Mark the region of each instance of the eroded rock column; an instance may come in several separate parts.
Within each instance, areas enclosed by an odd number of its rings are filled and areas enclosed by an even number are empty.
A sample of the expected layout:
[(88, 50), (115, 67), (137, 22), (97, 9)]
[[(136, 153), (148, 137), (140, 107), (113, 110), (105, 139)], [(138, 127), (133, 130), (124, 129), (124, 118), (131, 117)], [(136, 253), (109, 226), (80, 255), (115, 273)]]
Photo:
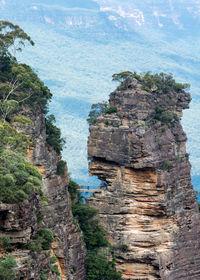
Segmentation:
[(118, 113), (110, 114), (103, 114), (97, 118), (96, 124), (90, 126), (90, 134), (88, 142), (88, 153), (92, 158), (89, 168), (91, 174), (97, 176), (108, 184), (88, 200), (88, 204), (98, 209), (100, 220), (106, 231), (108, 239), (115, 248), (116, 262), (117, 269), (122, 272), (123, 279), (129, 279), (152, 280), (156, 279), (173, 280), (196, 280), (200, 279), (200, 227), (198, 206), (196, 200), (196, 195), (191, 184), (190, 171), (190, 165), (186, 151), (186, 136), (182, 129), (180, 122), (182, 110), (187, 108), (190, 101), (190, 94), (182, 90), (171, 90), (167, 93), (155, 88), (148, 92), (142, 89), (142, 84), (133, 78), (129, 78), (124, 84), (110, 95), (110, 105), (117, 108)]

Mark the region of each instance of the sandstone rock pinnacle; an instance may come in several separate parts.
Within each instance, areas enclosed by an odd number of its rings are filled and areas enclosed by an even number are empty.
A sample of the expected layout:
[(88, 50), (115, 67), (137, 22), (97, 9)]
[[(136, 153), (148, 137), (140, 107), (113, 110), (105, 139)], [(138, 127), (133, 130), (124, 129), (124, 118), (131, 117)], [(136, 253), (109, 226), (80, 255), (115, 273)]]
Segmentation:
[(191, 183), (190, 172), (191, 168), (186, 151), (186, 136), (182, 128), (180, 121), (182, 110), (188, 108), (191, 99), (189, 93), (182, 90), (171, 89), (167, 93), (155, 86), (147, 91), (136, 78), (129, 78), (110, 95), (110, 106), (117, 107), (117, 113), (100, 115), (95, 124), (90, 126), (90, 134), (88, 142), (88, 154), (92, 159), (89, 166), (90, 173), (97, 176), (104, 181), (106, 186), (87, 200), (88, 204), (98, 209), (98, 216), (106, 231), (107, 236), (115, 251), (117, 270), (121, 271), (123, 279), (152, 280), (156, 279), (169, 280), (200, 280), (200, 223), (198, 206), (195, 192)]

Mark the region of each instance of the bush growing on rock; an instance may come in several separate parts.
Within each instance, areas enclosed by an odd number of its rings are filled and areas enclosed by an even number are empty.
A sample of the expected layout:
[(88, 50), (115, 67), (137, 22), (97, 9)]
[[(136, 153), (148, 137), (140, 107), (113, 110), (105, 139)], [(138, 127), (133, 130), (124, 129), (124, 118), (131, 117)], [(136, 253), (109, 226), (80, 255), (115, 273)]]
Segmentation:
[(26, 135), (19, 132), (14, 128), (10, 125), (6, 123), (4, 125), (0, 120), (0, 140), (1, 138), (0, 146), (0, 150), (7, 149), (13, 150), (21, 153), (26, 154), (27, 152), (27, 147), (31, 144), (30, 141)]
[(114, 265), (114, 262), (110, 261), (107, 260), (106, 257), (99, 253), (95, 251), (91, 252), (89, 252), (86, 262), (87, 276), (86, 280), (121, 280), (121, 275), (118, 271), (117, 273)]
[(102, 114), (110, 114), (117, 113), (117, 108), (114, 106), (110, 106), (107, 101), (106, 103), (105, 101), (103, 102), (97, 103), (92, 105), (90, 113), (89, 113), (87, 121), (88, 121), (89, 125), (95, 124), (97, 121), (97, 117), (101, 115)]
[(16, 272), (17, 264), (17, 263), (14, 257), (13, 256), (9, 256), (6, 258), (1, 258), (0, 261), (0, 279), (3, 280), (14, 280), (16, 275), (15, 270)]
[(79, 194), (78, 190), (80, 187), (77, 183), (70, 179), (69, 182), (68, 186), (68, 190), (70, 194), (72, 202), (74, 202), (75, 199), (79, 200), (80, 192)]
[(6, 236), (4, 236), (0, 238), (0, 246), (8, 252), (11, 251), (11, 245), (10, 238)]
[(162, 125), (168, 125), (168, 127), (170, 127), (174, 126), (174, 123), (178, 120), (178, 116), (176, 114), (169, 111), (165, 109), (158, 106), (156, 106), (155, 109), (155, 115), (153, 120), (157, 120), (161, 121)]
[(123, 71), (125, 72), (116, 73), (112, 75), (112, 79), (113, 81), (117, 81), (121, 83), (121, 86), (125, 80), (129, 77), (133, 77), (137, 79), (141, 78), (140, 77), (135, 71), (134, 73), (130, 71)]
[(65, 174), (66, 168), (67, 166), (66, 161), (60, 160), (57, 165), (57, 174), (63, 176)]
[(172, 162), (167, 159), (167, 160), (164, 161), (162, 165), (162, 169), (165, 170), (167, 170), (169, 172), (173, 167), (173, 166)]
[(41, 250), (50, 250), (51, 248), (51, 244), (54, 240), (54, 234), (52, 230), (48, 228), (41, 228), (37, 233), (32, 241), (27, 244), (26, 248), (31, 251), (34, 252), (39, 252)]
[(43, 250), (50, 250), (51, 248), (51, 244), (54, 240), (54, 235), (52, 230), (48, 228), (43, 228), (41, 229), (40, 229), (36, 236), (37, 239), (41, 244)]
[(34, 192), (40, 190), (41, 186), (41, 181), (42, 177), (40, 173), (37, 168), (32, 165), (31, 163), (27, 162), (23, 156), (17, 153), (7, 150), (3, 150), (0, 154), (1, 163), (0, 172), (0, 201), (6, 203), (20, 203), (26, 199)]
[(97, 220), (91, 219), (96, 215), (97, 211), (93, 208), (89, 207), (85, 205), (78, 205), (78, 204), (72, 206), (72, 210), (73, 214), (78, 220), (80, 227), (83, 232), (84, 238), (84, 240), (88, 249), (89, 250), (100, 247), (109, 245), (108, 241), (105, 238), (105, 234), (102, 227)]
[(57, 153), (58, 154), (60, 154), (63, 149), (65, 142), (64, 138), (61, 137), (61, 130), (57, 127), (55, 125), (55, 116), (51, 114), (46, 119), (46, 129), (47, 137), (46, 141), (49, 146), (52, 146)]
[(113, 81), (119, 81), (120, 83), (120, 88), (123, 88), (123, 84), (125, 80), (129, 77), (132, 77), (138, 80), (142, 85), (142, 89), (150, 92), (153, 90), (161, 91), (166, 94), (170, 92), (171, 91), (175, 91), (179, 92), (183, 90), (186, 90), (190, 88), (190, 84), (186, 83), (177, 83), (171, 74), (167, 74), (162, 72), (160, 73), (152, 74), (150, 71), (139, 74), (135, 72), (127, 71), (122, 72), (117, 74), (113, 74)]

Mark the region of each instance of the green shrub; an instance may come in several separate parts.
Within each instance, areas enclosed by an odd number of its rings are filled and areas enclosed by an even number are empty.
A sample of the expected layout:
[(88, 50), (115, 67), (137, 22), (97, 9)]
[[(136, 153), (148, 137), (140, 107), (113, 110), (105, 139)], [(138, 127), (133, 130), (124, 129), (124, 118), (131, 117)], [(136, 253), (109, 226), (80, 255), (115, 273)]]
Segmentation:
[(70, 179), (69, 182), (68, 186), (68, 190), (70, 194), (72, 202), (73, 200), (74, 202), (74, 200), (79, 198), (79, 194), (77, 190), (81, 187), (77, 184), (77, 183)]
[(97, 220), (91, 219), (96, 215), (97, 211), (93, 208), (89, 207), (85, 205), (73, 205), (72, 208), (73, 215), (77, 218), (81, 229), (83, 231), (84, 239), (87, 249), (89, 250), (104, 246), (108, 246), (108, 242), (105, 238), (105, 234), (103, 229), (102, 227)]
[(123, 84), (124, 82), (128, 77), (132, 77), (138, 80), (142, 85), (142, 89), (151, 92), (153, 87), (157, 86), (156, 87), (158, 91), (162, 91), (164, 93), (169, 93), (170, 91), (174, 91), (178, 92), (189, 89), (190, 85), (191, 84), (185, 83), (176, 83), (176, 82), (171, 74), (167, 74), (162, 72), (160, 73), (153, 74), (150, 72), (141, 73), (140, 75), (135, 72), (126, 71), (117, 74), (113, 74), (113, 81), (117, 81), (120, 82), (120, 87), (123, 88)]
[(46, 119), (46, 129), (47, 137), (46, 141), (49, 146), (52, 146), (57, 153), (58, 154), (60, 154), (63, 149), (65, 142), (64, 138), (61, 137), (61, 130), (55, 126), (55, 116), (53, 115), (49, 115)]
[(67, 165), (66, 162), (67, 161), (60, 160), (57, 164), (57, 174), (63, 176), (65, 174)]
[(155, 114), (154, 119), (157, 120), (161, 121), (162, 125), (168, 125), (168, 127), (174, 126), (174, 123), (178, 120), (177, 115), (167, 110), (165, 110), (165, 109), (158, 106), (156, 106), (155, 109)]
[(27, 124), (31, 125), (32, 124), (32, 120), (31, 122), (30, 118), (26, 117), (22, 115), (16, 115), (15, 117), (14, 115), (13, 121), (23, 124)]
[(58, 265), (54, 264), (56, 265), (51, 266), (51, 272), (57, 275), (58, 276), (60, 276), (60, 272), (58, 268)]
[(55, 264), (57, 261), (58, 260), (56, 256), (54, 254), (52, 257), (51, 255), (50, 262), (51, 264)]
[(107, 108), (106, 108), (103, 113), (108, 114), (117, 113), (117, 108), (115, 106), (111, 106)]
[(101, 115), (102, 114), (110, 114), (117, 113), (117, 108), (114, 106), (110, 106), (108, 103), (108, 102), (103, 101), (105, 102), (97, 103), (92, 105), (90, 113), (89, 113), (87, 121), (88, 121), (89, 125), (95, 124), (97, 121), (97, 117)]
[[(0, 87), (0, 103), (8, 107), (4, 102), (5, 99), (7, 103), (8, 102), (13, 101), (17, 102), (18, 107), (17, 110), (19, 111), (22, 105), (26, 103), (30, 105), (34, 108), (34, 113), (38, 107), (43, 113), (47, 112), (47, 105), (49, 100), (51, 99), (52, 95), (49, 90), (33, 71), (30, 66), (23, 64), (19, 64), (15, 60), (10, 66), (5, 73), (0, 72), (0, 80), (3, 82)], [(8, 96), (8, 100), (6, 100), (6, 96)], [(15, 90), (11, 89), (15, 88)], [(11, 94), (8, 93), (11, 92)], [(12, 112), (9, 113), (12, 114)]]
[(169, 93), (170, 91), (174, 91), (178, 92), (189, 88), (190, 86), (189, 84), (185, 83), (186, 84), (176, 83), (172, 75), (171, 74), (167, 74), (162, 72), (158, 74), (151, 74), (151, 72), (147, 72), (142, 75), (141, 75), (139, 80), (140, 80), (144, 87), (146, 87), (147, 92), (148, 91), (151, 91), (152, 87), (156, 86), (157, 88), (157, 90), (161, 91), (164, 93)]
[(34, 106), (35, 110), (38, 106), (44, 113), (47, 111), (47, 104), (50, 99), (51, 99), (52, 95), (50, 91), (39, 78), (35, 72), (31, 69), (31, 67), (25, 64), (20, 64), (16, 63), (12, 68), (11, 71), (13, 81), (17, 80), (19, 85), (20, 85), (17, 89), (16, 91), (20, 91), (20, 95), (15, 92), (13, 94), (12, 99), (13, 97), (18, 101), (24, 100), (23, 103), (26, 103), (30, 105)]
[(47, 280), (48, 279), (48, 275), (45, 270), (41, 270), (40, 273), (40, 280)]
[(97, 214), (97, 210), (91, 207), (89, 207), (85, 205), (74, 204), (76, 205), (72, 205), (72, 211), (74, 216), (77, 217), (81, 227), (84, 227), (85, 223), (86, 223)]
[(16, 60), (12, 57), (8, 55), (4, 55), (0, 54), (0, 82), (4, 83), (5, 82), (10, 78), (10, 75), (13, 64), (16, 63)]
[(1, 258), (0, 263), (0, 279), (3, 280), (11, 280), (15, 279), (16, 273), (17, 263), (14, 257), (13, 256), (9, 256), (6, 258)]
[(0, 149), (6, 149), (8, 146), (11, 150), (26, 154), (27, 152), (27, 148), (31, 143), (26, 135), (23, 134), (18, 132), (15, 128), (12, 127), (8, 124), (0, 122), (0, 138), (1, 140), (0, 145)]
[(27, 249), (33, 252), (39, 252), (40, 250), (40, 243), (36, 240), (29, 242), (26, 246)]
[(121, 280), (121, 275), (118, 271), (117, 273), (113, 262), (108, 261), (104, 256), (95, 251), (90, 251), (87, 258), (86, 263), (86, 269), (87, 273), (86, 280)]
[(43, 222), (44, 216), (44, 212), (40, 211), (37, 216), (37, 223), (40, 224), (41, 224), (42, 220)]
[(0, 238), (0, 243), (2, 248), (9, 252), (11, 248), (11, 244), (10, 239), (9, 237), (4, 236)]
[(97, 117), (102, 114), (107, 107), (108, 107), (108, 103), (104, 101), (100, 103), (100, 102), (96, 104), (94, 104), (91, 106), (91, 110), (88, 116), (87, 122), (88, 120), (89, 125), (95, 124), (97, 120)]
[(187, 154), (186, 152), (185, 156), (188, 160), (190, 154), (188, 152)]
[[(105, 233), (102, 226), (100, 225), (98, 220), (94, 218), (97, 212), (94, 208), (84, 205), (80, 204), (73, 204), (72, 207), (73, 216), (77, 219), (80, 227), (83, 233), (84, 240), (88, 251), (88, 255), (86, 263), (86, 272), (87, 270), (86, 280), (103, 280), (101, 279), (108, 280), (121, 280), (121, 275), (116, 270), (114, 264), (114, 255), (112, 262), (108, 261), (104, 256), (98, 253), (98, 249), (105, 246), (110, 246), (109, 242), (105, 239)], [(72, 183), (73, 188), (76, 189), (76, 183), (74, 187), (73, 182)]]
[(181, 142), (181, 140), (179, 136), (180, 135), (176, 135), (175, 138), (176, 142)]
[(163, 144), (159, 143), (158, 142), (158, 146), (159, 150), (161, 150), (163, 146)]
[(52, 230), (47, 228), (43, 228), (39, 230), (36, 236), (36, 238), (41, 244), (42, 249), (45, 250), (50, 250), (51, 248), (51, 244), (54, 240), (54, 235)]
[(130, 71), (123, 71), (125, 72), (117, 73), (116, 73), (112, 75), (112, 79), (113, 81), (117, 81), (120, 82), (121, 87), (123, 83), (128, 77), (135, 77), (133, 78), (138, 79), (140, 78), (140, 74), (139, 76), (135, 71), (134, 73)]
[(0, 201), (7, 203), (20, 203), (29, 198), (32, 193), (40, 190), (41, 186), (41, 175), (37, 168), (32, 165), (31, 163), (27, 162), (23, 156), (17, 153), (8, 150), (4, 150), (0, 152), (1, 167), (0, 165)]
[(51, 248), (51, 244), (54, 240), (54, 235), (52, 230), (47, 228), (41, 228), (37, 233), (35, 236), (34, 240), (33, 240), (27, 244), (26, 248), (31, 251), (34, 252), (39, 252), (41, 250), (50, 250)]
[(164, 160), (163, 164), (162, 164), (161, 168), (164, 170), (170, 171), (173, 167), (173, 166), (172, 162), (168, 160)]
[(77, 271), (77, 267), (75, 266), (73, 266), (73, 272), (75, 273)]

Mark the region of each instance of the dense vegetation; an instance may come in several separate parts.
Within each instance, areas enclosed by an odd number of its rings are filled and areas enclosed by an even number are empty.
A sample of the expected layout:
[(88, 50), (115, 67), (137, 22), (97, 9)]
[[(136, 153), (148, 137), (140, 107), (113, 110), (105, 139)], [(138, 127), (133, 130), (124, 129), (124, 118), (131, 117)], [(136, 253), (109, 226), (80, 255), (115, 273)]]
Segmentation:
[[(33, 194), (40, 195), (40, 208), (45, 200), (46, 203), (48, 199), (44, 197), (42, 190), (42, 176), (37, 167), (27, 161), (28, 152), (32, 149), (32, 145), (29, 135), (29, 130), (33, 127), (33, 122), (30, 118), (34, 118), (39, 114), (46, 114), (48, 111), (48, 104), (51, 99), (52, 95), (49, 90), (34, 72), (28, 65), (18, 63), (16, 57), (16, 52), (21, 51), (23, 46), (27, 43), (34, 44), (30, 37), (18, 26), (6, 21), (0, 21), (0, 140), (0, 202), (12, 204), (19, 204), (26, 200), (30, 199)], [(29, 243), (23, 248), (31, 251), (36, 259), (39, 252), (48, 250), (49, 252), (44, 252), (48, 258), (52, 248), (51, 245), (54, 240), (54, 233), (50, 228), (40, 228), (44, 216), (43, 209), (39, 208), (37, 215), (37, 229), (36, 234), (33, 230), (33, 236)], [(53, 147), (57, 154), (60, 154), (64, 143), (60, 130), (55, 125), (55, 117), (50, 115), (46, 119), (47, 145)], [(8, 255), (7, 258), (0, 257), (0, 279), (11, 280), (21, 278), (16, 275), (17, 263), (14, 257)], [(41, 279), (47, 279), (50, 271), (54, 274), (59, 275), (59, 271), (55, 261), (51, 257), (51, 261), (47, 259), (46, 265), (41, 271)], [(10, 239), (5, 235), (0, 238), (0, 245), (1, 253), (11, 252), (15, 248), (16, 244), (12, 244)], [(66, 168), (66, 162), (59, 160), (56, 172), (60, 175), (64, 175)], [(28, 258), (27, 265), (31, 264)]]
[(89, 250), (93, 250), (100, 247), (107, 246), (108, 246), (108, 242), (105, 238), (105, 234), (101, 225), (99, 225), (99, 221), (97, 219), (93, 219), (97, 212), (96, 210), (92, 208), (85, 205), (84, 205), (77, 204), (72, 206), (72, 210), (73, 214), (78, 220), (80, 227), (83, 232), (84, 240), (86, 244), (87, 249)]
[[(0, 147), (0, 159), (1, 163), (0, 170), (0, 201), (7, 203), (20, 203), (29, 198), (33, 193), (38, 192), (42, 195), (41, 188), (41, 181), (42, 177), (40, 173), (36, 167), (35, 167), (24, 158), (27, 153), (27, 149), (31, 144), (29, 138), (24, 134), (17, 131), (12, 125), (8, 123), (3, 120), (0, 120), (0, 136), (1, 140)], [(13, 122), (17, 122), (21, 121), (22, 124), (26, 123), (30, 124), (31, 121), (27, 118), (14, 115), (12, 117)]]
[(6, 236), (2, 236), (0, 239), (0, 247), (4, 249), (5, 251), (10, 252), (11, 250), (11, 243), (10, 238)]
[(28, 153), (27, 152), (27, 147), (31, 145), (31, 143), (29, 139), (26, 135), (19, 132), (13, 127), (10, 124), (6, 123), (3, 124), (0, 119), (0, 140), (1, 138), (0, 147), (0, 152), (1, 152), (6, 149), (7, 149), (24, 154)]
[(160, 73), (152, 74), (151, 72), (147, 72), (139, 74), (135, 72), (125, 71), (117, 74), (113, 74), (113, 81), (117, 81), (120, 82), (120, 87), (123, 88), (123, 84), (125, 80), (129, 77), (132, 77), (138, 80), (142, 85), (142, 89), (146, 90), (151, 92), (152, 90), (161, 91), (164, 93), (168, 93), (171, 91), (177, 91), (177, 92), (188, 89), (191, 85), (187, 83), (178, 83), (176, 82), (171, 74), (167, 74), (162, 72)]
[(17, 264), (15, 258), (12, 256), (8, 256), (7, 258), (1, 257), (0, 260), (0, 279), (3, 280), (11, 280), (15, 279), (16, 273)]
[(65, 143), (64, 137), (63, 139), (61, 136), (61, 131), (60, 129), (56, 127), (55, 122), (55, 116), (51, 114), (46, 119), (46, 129), (47, 137), (46, 141), (49, 146), (52, 146), (57, 153), (60, 154), (62, 150)]
[(118, 274), (114, 268), (114, 261), (108, 261), (106, 258), (106, 257), (99, 253), (94, 251), (92, 252), (90, 251), (88, 255), (87, 262), (86, 261), (87, 276), (87, 280), (121, 280), (121, 276), (119, 272)]
[(162, 125), (167, 125), (169, 128), (174, 126), (175, 124), (178, 120), (178, 116), (174, 113), (170, 111), (165, 109), (158, 106), (156, 106), (155, 109), (155, 115), (153, 119), (152, 118), (153, 123), (155, 121), (160, 121)]
[(34, 252), (37, 252), (41, 250), (50, 250), (51, 248), (51, 244), (54, 240), (54, 236), (52, 230), (47, 228), (41, 228), (37, 233), (35, 236), (34, 240), (29, 243), (28, 242), (27, 249), (28, 249)]
[(79, 187), (80, 188), (78, 184), (72, 180), (70, 178), (68, 186), (68, 190), (70, 194), (71, 199), (75, 205), (75, 202), (77, 202), (81, 200), (81, 196), (79, 192), (78, 191)]
[(66, 161), (62, 160), (60, 160), (57, 164), (57, 174), (63, 176), (64, 176), (65, 173), (67, 169), (67, 166)]
[[(40, 228), (36, 234), (32, 241), (31, 241), (26, 245), (26, 249), (30, 250), (34, 256), (36, 258), (37, 258), (37, 254), (42, 250), (46, 251), (52, 249), (52, 242), (54, 242), (54, 234), (52, 230), (48, 228)], [(48, 264), (44, 266), (40, 272), (40, 279), (47, 280), (50, 271), (54, 274), (58, 276), (60, 276), (60, 272), (59, 271), (57, 263), (56, 265), (57, 259), (55, 255), (52, 255)], [(43, 252), (47, 255), (49, 255), (45, 253), (47, 252)]]
[(38, 169), (24, 159), (24, 157), (18, 153), (9, 150), (5, 150), (0, 153), (1, 164), (0, 169), (0, 201), (7, 203), (19, 203), (26, 199), (34, 192), (41, 190), (41, 181), (42, 177)]
[[(39, 78), (35, 72), (27, 65), (18, 63), (15, 57), (16, 51), (21, 51), (26, 42), (30, 43), (32, 46), (34, 44), (30, 37), (18, 26), (6, 21), (0, 21), (0, 117), (2, 121), (2, 124), (16, 120), (17, 116), (26, 104), (31, 105), (33, 115), (39, 112), (47, 113), (48, 109), (48, 104), (51, 99), (52, 95), (50, 91)], [(55, 126), (55, 117), (51, 115), (46, 118), (47, 138), (47, 144), (53, 147), (59, 155), (65, 142), (61, 135), (60, 129)], [(22, 116), (20, 120), (24, 120)], [(14, 55), (12, 54), (14, 49)]]
[(91, 106), (91, 110), (88, 116), (87, 122), (88, 120), (89, 125), (95, 124), (97, 121), (97, 117), (102, 114), (110, 114), (117, 113), (117, 108), (115, 106), (111, 106), (108, 104), (109, 103), (104, 101), (104, 102), (94, 104)]
[[(126, 89), (125, 80), (131, 77), (139, 81), (142, 86), (141, 88), (146, 91), (151, 92), (160, 92), (166, 94), (172, 92), (180, 92), (189, 89), (190, 85), (187, 83), (177, 83), (171, 74), (167, 74), (162, 72), (160, 73), (152, 74), (151, 72), (147, 72), (138, 74), (136, 72), (126, 71), (112, 75), (112, 80), (120, 83), (119, 89)], [(89, 125), (96, 124), (98, 116), (102, 114), (110, 114), (117, 113), (117, 108), (108, 104), (108, 102), (100, 102), (92, 105), (90, 113), (89, 113), (87, 121), (88, 121)], [(155, 108), (156, 112), (154, 120), (160, 120), (164, 124), (174, 123), (176, 120), (176, 115), (172, 113), (161, 108)]]
[[(5, 63), (5, 57), (0, 57), (0, 63), (4, 66), (0, 72), (0, 112), (3, 120), (9, 120), (10, 115), (19, 111), (24, 104), (30, 104), (34, 106), (35, 110), (39, 109), (45, 113), (47, 110), (47, 105), (52, 96), (49, 90), (33, 71), (30, 66), (23, 64), (18, 64), (16, 60), (12, 59), (8, 59)], [(4, 64), (7, 63), (7, 65)]]
[[(32, 121), (27, 117), (20, 114), (26, 105), (31, 105), (32, 113), (36, 115), (38, 111), (45, 113), (49, 110), (47, 107), (52, 95), (49, 90), (33, 71), (30, 66), (18, 63), (15, 57), (16, 51), (20, 51), (27, 41), (32, 45), (34, 44), (30, 37), (18, 26), (5, 21), (0, 21), (0, 137), (1, 141), (0, 146), (0, 159), (1, 163), (0, 172), (0, 201), (7, 203), (20, 203), (27, 199), (35, 192), (42, 194), (41, 189), (41, 175), (36, 167), (26, 161), (25, 157), (27, 153), (27, 149), (32, 145), (27, 135), (17, 131), (16, 127), (24, 127), (32, 125)], [(61, 135), (61, 130), (55, 126), (55, 117), (51, 115), (46, 118), (47, 141), (47, 145), (52, 146), (59, 155), (65, 142)], [(63, 162), (59, 161), (57, 173), (63, 174), (64, 170)]]
[(16, 51), (22, 51), (22, 49), (25, 45), (25, 43), (30, 43), (33, 47), (34, 43), (28, 34), (25, 33), (24, 30), (19, 27), (19, 26), (7, 21), (0, 21), (0, 55), (3, 56), (11, 56), (11, 52), (14, 57), (16, 56)]
[(70, 183), (70, 192), (73, 203), (72, 208), (73, 215), (78, 221), (80, 227), (83, 233), (84, 240), (86, 244), (87, 250), (86, 271), (87, 269), (87, 280), (121, 280), (121, 274), (117, 272), (116, 273), (114, 257), (111, 253), (112, 262), (108, 260), (104, 254), (100, 252), (99, 248), (100, 249), (104, 247), (110, 247), (110, 243), (106, 240), (105, 235), (103, 228), (99, 223), (95, 216), (97, 212), (94, 208), (86, 206), (80, 202), (82, 201), (78, 199), (78, 194), (77, 189), (80, 188), (76, 183), (71, 180)]

